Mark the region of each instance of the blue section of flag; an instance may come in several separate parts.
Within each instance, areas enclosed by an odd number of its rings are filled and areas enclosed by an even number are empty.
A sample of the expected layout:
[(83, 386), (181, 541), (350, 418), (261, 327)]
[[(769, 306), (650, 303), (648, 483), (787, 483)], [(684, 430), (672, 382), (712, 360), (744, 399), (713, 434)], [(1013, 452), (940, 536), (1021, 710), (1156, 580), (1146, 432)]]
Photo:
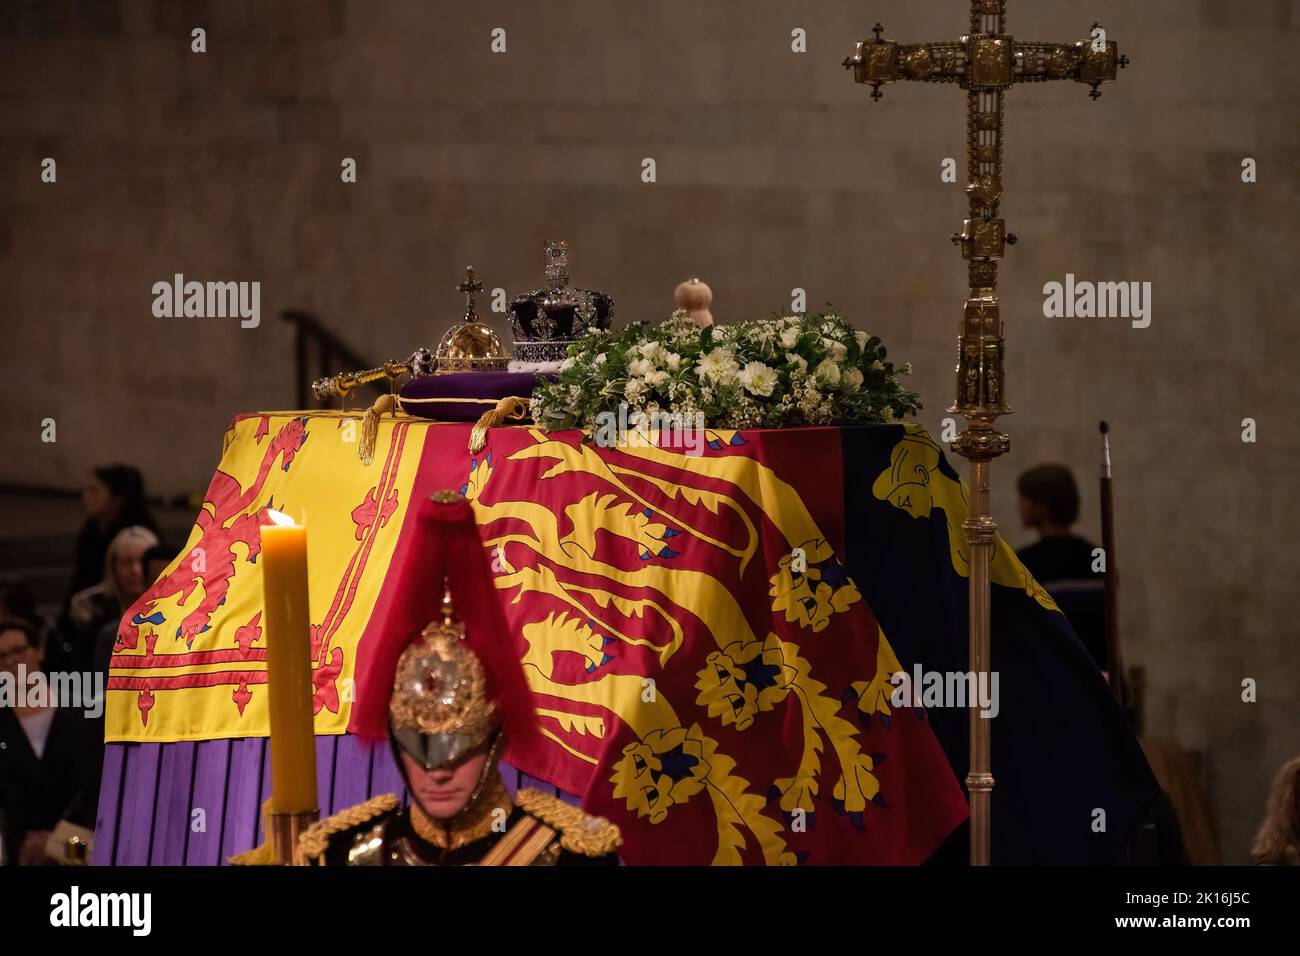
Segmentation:
[[(1063, 615), (1043, 607), (1022, 590), (992, 584), (991, 667), (999, 674), (999, 714), (991, 720), (993, 863), (1124, 863), (1133, 829), (1157, 799), (1160, 791), (1133, 731), (1111, 695), (1104, 678)], [(891, 450), (904, 435), (902, 426), (866, 426), (841, 429), (844, 472), (846, 567), (909, 675), (918, 663), (924, 671), (965, 672), (969, 669), (967, 637), (968, 580), (953, 569), (945, 514), (936, 509), (921, 519), (874, 496), (872, 483), (889, 467)], [(968, 766), (968, 713), (965, 709), (931, 708), (926, 713), (958, 779), (964, 781)], [(1096, 810), (1105, 810), (1105, 832), (1095, 832)], [(951, 464), (941, 458), (941, 472), (956, 480)], [(965, 849), (965, 825), (957, 838)]]

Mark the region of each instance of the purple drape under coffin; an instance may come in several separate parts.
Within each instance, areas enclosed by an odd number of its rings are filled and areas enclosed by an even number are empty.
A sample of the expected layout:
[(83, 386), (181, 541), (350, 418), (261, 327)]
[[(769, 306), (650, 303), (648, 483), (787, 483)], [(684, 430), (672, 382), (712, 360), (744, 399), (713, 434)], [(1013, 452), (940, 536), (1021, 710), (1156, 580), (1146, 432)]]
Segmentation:
[[(270, 791), (269, 758), (266, 737), (155, 744), (111, 743), (106, 748), (93, 858), (94, 865), (224, 865), (229, 857), (260, 844), (263, 838), (260, 808)], [(387, 747), (373, 747), (350, 735), (316, 737), (318, 794), (322, 818), (381, 793), (396, 792), (406, 799), (405, 785)], [(502, 763), (501, 772), (508, 790), (530, 786), (578, 805), (580, 799)]]

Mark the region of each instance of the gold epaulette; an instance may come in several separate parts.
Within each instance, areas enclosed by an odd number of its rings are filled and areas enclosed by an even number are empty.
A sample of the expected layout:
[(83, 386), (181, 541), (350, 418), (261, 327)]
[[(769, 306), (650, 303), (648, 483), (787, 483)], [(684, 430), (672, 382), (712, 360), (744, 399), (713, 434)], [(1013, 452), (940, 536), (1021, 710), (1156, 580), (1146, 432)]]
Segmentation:
[(295, 854), (295, 865), (324, 865), (324, 857), (333, 836), (367, 822), (376, 817), (393, 810), (401, 803), (396, 795), (390, 793), (377, 796), (365, 802), (348, 808), (326, 819), (315, 823), (300, 835)]
[(530, 788), (518, 790), (515, 799), (516, 804), (526, 812), (558, 831), (561, 835), (561, 847), (571, 852), (590, 857), (599, 857), (615, 851), (623, 842), (617, 826), (605, 818), (593, 816), (555, 797)]

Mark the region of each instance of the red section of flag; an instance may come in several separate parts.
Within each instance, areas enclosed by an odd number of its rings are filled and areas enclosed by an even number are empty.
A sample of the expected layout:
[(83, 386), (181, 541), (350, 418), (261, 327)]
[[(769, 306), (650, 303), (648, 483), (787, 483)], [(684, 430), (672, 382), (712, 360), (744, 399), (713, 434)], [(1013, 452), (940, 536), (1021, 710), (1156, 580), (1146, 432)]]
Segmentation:
[[(632, 454), (618, 449), (582, 450), (576, 433), (543, 436), (527, 429), (494, 429), (484, 455), (468, 456), (468, 426), (430, 427), (413, 492), (413, 503), (441, 488), (463, 490), (474, 499), (508, 622), (529, 668), (546, 746), (507, 752), (510, 763), (583, 798), (585, 808), (613, 819), (624, 831), (623, 857), (631, 863), (712, 863), (722, 843), (734, 844), (739, 862), (916, 864), (929, 855), (966, 816), (964, 794), (919, 709), (882, 716), (857, 706), (862, 687), (880, 674), (880, 628), (844, 571), (840, 443), (831, 429), (718, 433), (703, 457), (752, 458), (761, 468), (694, 467), (683, 457)], [(540, 442), (565, 443), (583, 467), (562, 468), (565, 448), (553, 443), (547, 455), (533, 455)], [(658, 704), (642, 703), (635, 690), (647, 678), (654, 681)], [(410, 522), (403, 528), (394, 562), (412, 553)], [(363, 673), (373, 635), (369, 628), (359, 647), (358, 670)], [(798, 550), (811, 569), (781, 577)], [(369, 626), (384, 621), (392, 594), (384, 593)], [(807, 540), (786, 540), (790, 527), (813, 528)], [(759, 475), (750, 488), (733, 485), (734, 474)]]

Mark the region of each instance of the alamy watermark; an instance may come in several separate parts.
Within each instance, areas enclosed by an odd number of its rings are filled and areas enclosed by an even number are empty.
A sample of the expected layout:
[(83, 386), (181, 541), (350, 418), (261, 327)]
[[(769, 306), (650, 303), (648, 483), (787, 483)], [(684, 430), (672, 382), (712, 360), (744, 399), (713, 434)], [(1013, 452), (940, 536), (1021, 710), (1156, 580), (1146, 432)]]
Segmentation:
[(690, 457), (702, 456), (706, 441), (704, 415), (700, 412), (688, 415), (677, 412), (630, 410), (626, 403), (620, 403), (617, 412), (608, 411), (597, 414), (593, 438), (596, 445), (607, 448), (632, 447), (654, 447), (680, 449)]
[(74, 884), (67, 893), (55, 893), (50, 900), (51, 910), (49, 919), (51, 927), (62, 928), (95, 927), (115, 927), (130, 928), (135, 937), (148, 936), (151, 932), (152, 893), (146, 892), (83, 892)]
[(891, 675), (890, 682), (895, 688), (890, 700), (894, 707), (920, 706), (927, 709), (944, 708), (966, 709), (978, 707), (982, 718), (989, 719), (996, 717), (1000, 709), (998, 672), (943, 671), (925, 671), (916, 663), (911, 674), (901, 670)]
[(1064, 283), (1049, 281), (1043, 287), (1044, 300), (1043, 315), (1048, 318), (1065, 317), (1129, 318), (1133, 328), (1147, 328), (1151, 323), (1151, 281), (1094, 282), (1085, 280), (1076, 282), (1074, 274), (1067, 273)]
[(38, 669), (28, 672), (26, 664), (19, 664), (14, 672), (0, 670), (0, 707), (42, 708), (49, 707), (82, 709), (86, 718), (98, 718), (104, 712), (104, 675), (100, 672), (55, 672), (48, 674)]
[(160, 281), (153, 284), (153, 315), (160, 318), (187, 317), (214, 318), (238, 317), (242, 328), (256, 328), (260, 323), (260, 281), (207, 281), (185, 281), (183, 274), (176, 273), (172, 282)]

